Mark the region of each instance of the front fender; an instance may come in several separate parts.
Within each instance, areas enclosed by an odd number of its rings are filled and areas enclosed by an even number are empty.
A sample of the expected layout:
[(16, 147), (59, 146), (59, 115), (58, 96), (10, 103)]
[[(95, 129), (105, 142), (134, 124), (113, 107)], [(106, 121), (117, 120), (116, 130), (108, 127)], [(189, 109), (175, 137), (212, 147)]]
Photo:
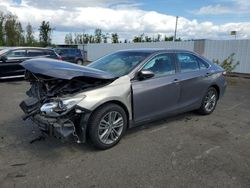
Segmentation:
[(74, 97), (79, 97), (83, 95), (87, 96), (77, 105), (88, 110), (93, 111), (101, 105), (110, 101), (118, 101), (122, 103), (126, 107), (129, 114), (129, 120), (133, 119), (132, 118), (131, 96), (131, 84), (130, 79), (128, 76), (124, 76), (117, 79), (110, 84), (101, 88), (91, 90), (91, 91), (84, 92), (77, 95)]

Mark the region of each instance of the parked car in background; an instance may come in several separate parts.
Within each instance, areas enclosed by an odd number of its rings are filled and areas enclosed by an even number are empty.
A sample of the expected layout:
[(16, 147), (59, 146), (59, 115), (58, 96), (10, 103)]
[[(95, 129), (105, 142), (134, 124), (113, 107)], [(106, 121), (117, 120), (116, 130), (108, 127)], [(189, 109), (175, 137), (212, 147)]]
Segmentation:
[(49, 58), (61, 60), (61, 58), (54, 50), (50, 49), (43, 48), (29, 47), (12, 47), (14, 48), (9, 48), (1, 50), (0, 53), (0, 79), (16, 78), (25, 76), (24, 75), (24, 73), (25, 69), (19, 64), (26, 60), (40, 57), (44, 57)]
[(54, 49), (62, 58), (62, 60), (69, 62), (75, 63), (81, 65), (82, 65), (84, 61), (82, 60), (84, 59), (80, 49), (74, 48), (54, 48)]
[(81, 143), (85, 142), (87, 134), (96, 147), (102, 149), (107, 149), (117, 144), (124, 134), (127, 128), (133, 127), (144, 123), (187, 111), (196, 110), (202, 114), (207, 115), (213, 112), (219, 99), (223, 96), (226, 86), (224, 75), (224, 71), (220, 66), (216, 65), (199, 55), (189, 51), (179, 50), (161, 50), (153, 49), (141, 50), (126, 50), (117, 52), (106, 56), (86, 66), (81, 66), (65, 62), (59, 63), (55, 60), (41, 59), (35, 59), (23, 62), (22, 66), (27, 70), (26, 75), (26, 79), (31, 82), (31, 88), (26, 94), (30, 97), (19, 104), (25, 113), (24, 119), (29, 118), (37, 124), (41, 131), (62, 139), (74, 139), (77, 143)]

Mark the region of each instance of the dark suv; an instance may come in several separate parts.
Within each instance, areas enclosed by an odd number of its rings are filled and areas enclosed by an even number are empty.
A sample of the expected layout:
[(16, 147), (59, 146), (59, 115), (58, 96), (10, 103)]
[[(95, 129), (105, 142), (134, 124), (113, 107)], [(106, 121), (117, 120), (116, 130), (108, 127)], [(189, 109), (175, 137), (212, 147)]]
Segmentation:
[(83, 56), (80, 49), (74, 48), (56, 48), (54, 49), (62, 58), (62, 60), (78, 64), (82, 65), (83, 63)]
[(14, 48), (10, 48), (1, 50), (0, 53), (0, 79), (4, 79), (22, 77), (24, 76), (24, 68), (19, 64), (22, 62), (26, 60), (41, 57), (51, 58), (61, 60), (61, 57), (53, 50), (44, 48), (26, 47), (16, 47)]

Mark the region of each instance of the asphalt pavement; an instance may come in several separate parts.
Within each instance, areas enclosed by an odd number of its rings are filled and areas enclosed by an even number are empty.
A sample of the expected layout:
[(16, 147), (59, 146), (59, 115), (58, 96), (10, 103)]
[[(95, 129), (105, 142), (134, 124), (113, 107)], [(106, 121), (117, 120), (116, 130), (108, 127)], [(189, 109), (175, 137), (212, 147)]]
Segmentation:
[(228, 87), (224, 97), (219, 102), (216, 110), (210, 116), (202, 116), (192, 112), (186, 113), (129, 130), (120, 143), (113, 148), (103, 151), (96, 150), (89, 144), (64, 143), (53, 138), (37, 141), (32, 144), (29, 142), (40, 135), (38, 129), (30, 122), (21, 120), (22, 112), (18, 105), (25, 96), (25, 91), (29, 88), (29, 84), (21, 80), (0, 82), (0, 187), (82, 187), (86, 188), (105, 187), (109, 188), (116, 187), (141, 187), (145, 188), (172, 187), (222, 187), (231, 188), (250, 187), (250, 79), (230, 78), (228, 82)]

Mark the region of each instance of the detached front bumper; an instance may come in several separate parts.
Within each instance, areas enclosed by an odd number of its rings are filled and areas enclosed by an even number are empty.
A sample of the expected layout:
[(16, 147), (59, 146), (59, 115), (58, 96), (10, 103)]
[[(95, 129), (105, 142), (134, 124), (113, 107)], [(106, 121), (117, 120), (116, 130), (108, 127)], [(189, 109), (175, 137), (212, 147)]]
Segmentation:
[(50, 136), (53, 136), (59, 139), (67, 141), (72, 141), (72, 140), (78, 143), (84, 143), (86, 140), (86, 130), (88, 119), (90, 115), (90, 112), (82, 109), (81, 110), (77, 109), (76, 111), (77, 107), (73, 109), (65, 114), (60, 115), (57, 117), (51, 117), (47, 116), (42, 113), (41, 113), (39, 108), (40, 106), (37, 102), (37, 100), (29, 98), (21, 103), (20, 106), (22, 110), (23, 110), (25, 114), (23, 118), (25, 121), (25, 119), (29, 119), (35, 123), (42, 132)]
[(52, 118), (46, 117), (39, 114), (37, 114), (30, 118), (39, 128), (40, 130), (50, 136), (53, 136), (59, 139), (66, 140), (74, 140), (78, 143), (81, 143), (82, 141), (79, 137), (76, 130), (77, 129), (75, 123), (77, 120), (66, 119), (62, 119)]

